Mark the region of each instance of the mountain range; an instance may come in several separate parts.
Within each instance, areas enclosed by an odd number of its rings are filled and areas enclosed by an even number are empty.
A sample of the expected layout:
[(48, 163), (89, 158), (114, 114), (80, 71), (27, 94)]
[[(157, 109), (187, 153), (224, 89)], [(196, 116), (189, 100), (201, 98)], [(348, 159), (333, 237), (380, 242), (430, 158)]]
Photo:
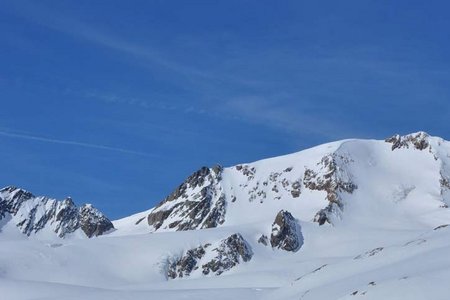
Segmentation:
[(33, 194), (21, 188), (11, 186), (0, 189), (0, 294), (6, 299), (195, 299), (307, 299), (425, 299), (448, 299), (448, 281), (450, 277), (450, 226), (450, 142), (423, 132), (395, 136), (383, 140), (350, 139), (325, 144), (288, 155), (227, 167), (220, 166), (202, 167), (193, 173), (156, 206), (146, 211), (113, 221), (89, 204), (77, 207), (70, 197), (61, 201)]

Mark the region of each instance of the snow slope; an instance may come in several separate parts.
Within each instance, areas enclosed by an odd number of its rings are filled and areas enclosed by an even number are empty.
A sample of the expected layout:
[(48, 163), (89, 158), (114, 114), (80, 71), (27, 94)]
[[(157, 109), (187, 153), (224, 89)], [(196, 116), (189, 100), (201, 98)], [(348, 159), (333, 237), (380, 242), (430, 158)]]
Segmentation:
[[(395, 136), (385, 141), (367, 140), (346, 140), (323, 145), (292, 154), (228, 168), (204, 168), (192, 175), (159, 205), (147, 211), (113, 222), (116, 231), (92, 239), (60, 238), (56, 236), (26, 236), (14, 231), (6, 217), (0, 221), (0, 299), (188, 299), (376, 299), (448, 299), (450, 272), (450, 225), (449, 195), (450, 161), (450, 142), (420, 132), (405, 136)], [(289, 251), (270, 245), (271, 235), (285, 230), (275, 218), (281, 210), (288, 212), (296, 219), (285, 223), (291, 236), (297, 236), (292, 230), (301, 230), (299, 248)], [(250, 258), (226, 265), (220, 263), (234, 251), (240, 252), (239, 244), (226, 245), (226, 254), (214, 249), (222, 247), (223, 241), (237, 233), (245, 242)], [(173, 279), (168, 277), (169, 265), (179, 261), (178, 267), (194, 270), (187, 276)], [(209, 267), (221, 266), (220, 276), (213, 272), (205, 274), (200, 271), (206, 261)], [(198, 257), (191, 251), (205, 245)]]

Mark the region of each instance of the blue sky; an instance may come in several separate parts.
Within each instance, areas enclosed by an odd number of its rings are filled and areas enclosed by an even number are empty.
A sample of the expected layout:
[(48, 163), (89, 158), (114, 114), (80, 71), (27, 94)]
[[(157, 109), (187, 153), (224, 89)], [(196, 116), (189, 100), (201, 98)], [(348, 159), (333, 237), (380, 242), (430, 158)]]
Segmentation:
[(450, 100), (450, 19), (448, 13), (450, 6), (447, 1), (200, 1), (28, 1), (6, 0), (0, 2), (0, 157), (2, 168), (0, 184), (21, 186), (37, 194), (61, 198), (71, 195), (78, 204), (90, 202), (114, 219), (150, 208), (162, 199), (186, 177), (201, 166), (219, 163), (226, 166), (294, 152), (317, 144), (344, 138), (384, 138), (393, 134), (425, 130), (431, 134), (449, 138)]

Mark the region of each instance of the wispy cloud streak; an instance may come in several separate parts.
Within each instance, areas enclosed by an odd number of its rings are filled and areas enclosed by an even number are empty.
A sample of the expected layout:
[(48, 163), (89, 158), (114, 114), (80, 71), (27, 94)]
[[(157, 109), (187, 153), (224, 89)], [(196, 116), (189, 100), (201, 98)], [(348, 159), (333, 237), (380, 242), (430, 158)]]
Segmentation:
[(132, 57), (139, 59), (139, 65), (145, 65), (151, 69), (158, 66), (172, 72), (174, 74), (182, 75), (186, 80), (192, 76), (203, 78), (207, 78), (211, 75), (203, 71), (166, 58), (158, 49), (147, 44), (138, 43), (111, 33), (100, 30), (94, 26), (76, 19), (69, 15), (64, 15), (57, 11), (49, 9), (33, 1), (18, 1), (17, 12), (39, 24), (52, 30), (67, 34), (83, 40), (95, 45), (126, 54)]
[(28, 140), (33, 141), (38, 141), (48, 143), (67, 145), (88, 148), (110, 151), (134, 155), (147, 156), (155, 156), (155, 155), (148, 153), (141, 152), (128, 149), (108, 146), (104, 145), (94, 144), (82, 142), (67, 140), (55, 139), (32, 135), (15, 133), (4, 131), (0, 131), (0, 136), (3, 136), (12, 138)]

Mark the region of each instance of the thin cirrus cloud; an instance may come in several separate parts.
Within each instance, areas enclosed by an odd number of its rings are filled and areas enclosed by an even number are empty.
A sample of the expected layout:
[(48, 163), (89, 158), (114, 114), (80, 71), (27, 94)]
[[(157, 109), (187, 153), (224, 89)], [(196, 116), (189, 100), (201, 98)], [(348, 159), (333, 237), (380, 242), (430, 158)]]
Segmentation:
[[(251, 91), (242, 92), (242, 88), (246, 89), (261, 89), (266, 85), (257, 80), (248, 83), (247, 76), (243, 79), (236, 74), (231, 76), (227, 73), (219, 75), (215, 72), (192, 67), (166, 58), (155, 48), (130, 41), (119, 36), (105, 32), (91, 25), (66, 15), (57, 14), (42, 6), (28, 1), (26, 6), (19, 7), (18, 11), (24, 16), (45, 27), (74, 37), (97, 46), (103, 47), (138, 59), (141, 65), (147, 65), (152, 70), (157, 67), (179, 76), (177, 83), (187, 89), (191, 90), (196, 94), (198, 99), (206, 99), (201, 110), (191, 105), (186, 108), (176, 106), (144, 101), (139, 99), (124, 97), (96, 92), (83, 95), (88, 98), (94, 98), (103, 102), (132, 105), (147, 108), (154, 108), (166, 110), (181, 110), (186, 113), (198, 112), (203, 113), (207, 110), (209, 114), (223, 118), (230, 116), (248, 122), (277, 128), (294, 132), (300, 132), (319, 135), (328, 138), (336, 131), (336, 124), (330, 124), (319, 115), (315, 114), (313, 116), (302, 113), (295, 114), (296, 109), (289, 103), (293, 100), (281, 101), (285, 104), (274, 107), (273, 102), (269, 101), (272, 105), (267, 105), (267, 99), (259, 99), (258, 94)], [(274, 88), (282, 88), (276, 84)], [(224, 100), (232, 98), (232, 101)]]
[(88, 143), (76, 141), (56, 139), (52, 138), (48, 138), (40, 136), (26, 134), (20, 133), (16, 133), (5, 131), (0, 131), (1, 136), (32, 141), (36, 141), (48, 143), (67, 145), (88, 148), (109, 151), (117, 152), (132, 155), (137, 155), (141, 156), (154, 157), (155, 155), (153, 154), (142, 152), (132, 150), (118, 147), (113, 147), (104, 145)]
[(294, 137), (305, 134), (316, 135), (331, 140), (342, 137), (343, 133), (343, 128), (314, 115), (300, 112), (286, 108), (282, 104), (259, 97), (245, 97), (232, 99), (226, 103), (227, 110), (232, 111), (238, 111), (238, 118), (249, 122), (263, 125), (275, 128), (280, 128), (291, 133)]
[(98, 46), (101, 46), (140, 59), (140, 63), (149, 63), (151, 67), (158, 66), (177, 74), (182, 75), (186, 78), (193, 76), (200, 77), (208, 77), (208, 74), (196, 68), (192, 68), (183, 64), (164, 58), (156, 49), (146, 45), (145, 46), (122, 38), (118, 36), (99, 30), (87, 23), (78, 20), (68, 15), (64, 15), (48, 9), (40, 5), (35, 2), (23, 1), (21, 5), (16, 5), (16, 11), (22, 16), (31, 20), (36, 23), (49, 29), (70, 35)]

